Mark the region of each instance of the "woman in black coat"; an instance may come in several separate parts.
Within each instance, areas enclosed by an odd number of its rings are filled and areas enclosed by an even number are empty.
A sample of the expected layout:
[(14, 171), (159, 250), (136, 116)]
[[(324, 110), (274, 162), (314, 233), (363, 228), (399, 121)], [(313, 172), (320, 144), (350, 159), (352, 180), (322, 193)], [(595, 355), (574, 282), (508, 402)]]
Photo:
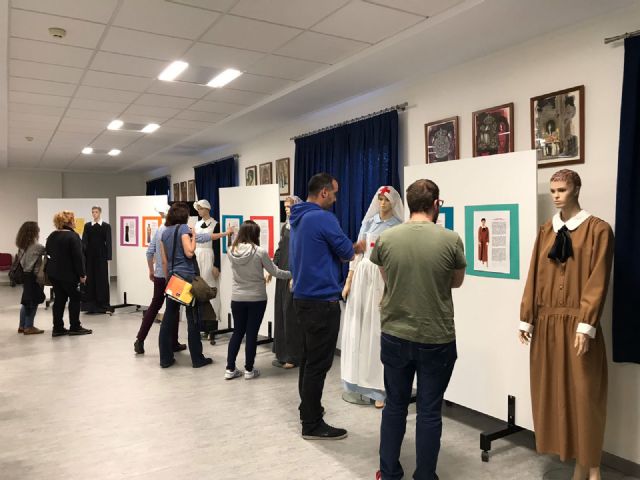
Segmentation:
[(28, 221), (23, 223), (16, 236), (16, 245), (19, 249), (18, 253), (23, 271), (23, 290), (21, 301), (20, 321), (18, 331), (24, 335), (41, 334), (45, 331), (35, 327), (34, 322), (38, 305), (44, 302), (45, 296), (42, 285), (38, 284), (37, 280), (37, 276), (42, 265), (42, 257), (45, 251), (44, 246), (38, 243), (38, 239), (40, 230), (38, 224), (33, 221)]

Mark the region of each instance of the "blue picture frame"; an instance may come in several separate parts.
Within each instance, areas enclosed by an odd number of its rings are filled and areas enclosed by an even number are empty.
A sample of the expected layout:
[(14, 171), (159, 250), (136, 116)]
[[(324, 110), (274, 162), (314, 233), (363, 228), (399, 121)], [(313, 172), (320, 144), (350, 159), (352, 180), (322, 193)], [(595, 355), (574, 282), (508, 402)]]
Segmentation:
[[(243, 222), (243, 215), (223, 215), (222, 218), (221, 232), (224, 232), (228, 230), (229, 220), (236, 220), (232, 224), (237, 225), (238, 229)], [(226, 236), (222, 237), (222, 253), (225, 254), (227, 253), (227, 244), (229, 241), (229, 244), (233, 243), (233, 240), (237, 234), (237, 228), (236, 231), (230, 238)]]

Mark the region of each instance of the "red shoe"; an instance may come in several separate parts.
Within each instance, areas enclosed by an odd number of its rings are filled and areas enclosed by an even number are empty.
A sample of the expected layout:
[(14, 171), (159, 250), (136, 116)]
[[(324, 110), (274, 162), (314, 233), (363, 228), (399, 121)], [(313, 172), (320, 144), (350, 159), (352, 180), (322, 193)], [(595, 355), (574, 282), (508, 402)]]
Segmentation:
[(380, 480), (382, 479), (382, 475), (380, 470), (379, 469), (376, 473), (375, 478), (375, 480)]

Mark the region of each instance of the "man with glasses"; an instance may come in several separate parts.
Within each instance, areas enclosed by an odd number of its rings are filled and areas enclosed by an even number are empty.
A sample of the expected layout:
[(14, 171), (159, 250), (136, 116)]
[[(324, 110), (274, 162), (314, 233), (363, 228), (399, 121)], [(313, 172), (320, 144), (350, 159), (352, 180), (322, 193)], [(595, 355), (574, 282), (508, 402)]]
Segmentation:
[(384, 366), (384, 381), (387, 398), (382, 415), (380, 449), (380, 470), (375, 477), (379, 480), (400, 480), (404, 474), (399, 458), (406, 427), (406, 420), (414, 379), (417, 374), (416, 469), (413, 478), (417, 480), (437, 480), (436, 469), (442, 429), (441, 404), (457, 358), (453, 308), (451, 289), (460, 287), (463, 282), (466, 264), (462, 241), (458, 234), (435, 224), (443, 202), (439, 197), (439, 188), (434, 182), (421, 178), (408, 187), (406, 197), (410, 215), (409, 221), (386, 231), (379, 237), (369, 259), (379, 266), (387, 286), (381, 304), (381, 359)]

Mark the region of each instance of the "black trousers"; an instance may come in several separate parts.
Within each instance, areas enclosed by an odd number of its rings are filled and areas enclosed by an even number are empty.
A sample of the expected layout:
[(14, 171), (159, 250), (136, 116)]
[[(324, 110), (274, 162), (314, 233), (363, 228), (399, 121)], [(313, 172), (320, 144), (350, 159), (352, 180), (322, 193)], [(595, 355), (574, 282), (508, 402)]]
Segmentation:
[(313, 430), (322, 419), (322, 410), (321, 401), (326, 375), (332, 366), (340, 325), (340, 306), (338, 301), (328, 301), (294, 300), (295, 309), (302, 333), (303, 349), (299, 367), (300, 418), (303, 426), (303, 433)]
[(66, 304), (68, 300), (69, 320), (70, 328), (73, 330), (80, 328), (80, 299), (81, 295), (77, 288), (77, 282), (70, 282), (60, 281), (50, 278), (52, 284), (54, 296), (54, 302), (52, 307), (53, 319), (53, 331), (59, 331), (64, 329), (64, 324), (63, 317)]

